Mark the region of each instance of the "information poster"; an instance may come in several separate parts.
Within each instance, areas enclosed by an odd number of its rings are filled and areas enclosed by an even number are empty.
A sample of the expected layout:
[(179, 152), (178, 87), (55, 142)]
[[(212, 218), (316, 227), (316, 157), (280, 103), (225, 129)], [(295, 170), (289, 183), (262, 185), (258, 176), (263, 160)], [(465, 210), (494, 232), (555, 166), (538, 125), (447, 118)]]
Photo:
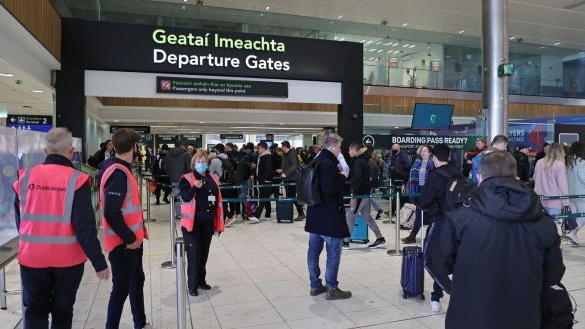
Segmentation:
[(275, 97), (288, 98), (288, 83), (282, 82), (255, 81), (237, 80), (228, 80), (206, 79), (175, 77), (162, 77), (158, 76), (156, 80), (157, 87), (157, 93), (176, 94), (202, 95), (221, 96), (242, 96), (265, 97)]

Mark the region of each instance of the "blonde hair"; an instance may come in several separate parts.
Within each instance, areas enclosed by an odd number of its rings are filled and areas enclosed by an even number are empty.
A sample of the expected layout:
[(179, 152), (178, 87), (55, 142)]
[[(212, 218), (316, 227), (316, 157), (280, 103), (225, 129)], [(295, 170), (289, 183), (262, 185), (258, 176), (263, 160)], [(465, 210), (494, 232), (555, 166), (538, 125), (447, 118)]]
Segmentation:
[(545, 161), (544, 166), (545, 170), (549, 170), (553, 165), (554, 162), (557, 161), (565, 162), (564, 158), (565, 158), (564, 150), (562, 145), (556, 142), (551, 144), (548, 152), (543, 160)]
[(207, 152), (200, 148), (195, 152), (191, 160), (191, 168), (193, 169), (196, 161), (201, 158), (205, 158), (207, 161), (208, 157)]

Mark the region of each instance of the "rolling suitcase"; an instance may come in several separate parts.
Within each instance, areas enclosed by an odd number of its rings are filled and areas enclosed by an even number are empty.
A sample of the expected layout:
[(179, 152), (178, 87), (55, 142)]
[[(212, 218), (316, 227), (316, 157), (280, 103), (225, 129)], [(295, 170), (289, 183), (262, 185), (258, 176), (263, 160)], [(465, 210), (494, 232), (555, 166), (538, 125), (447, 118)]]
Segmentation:
[(360, 214), (356, 218), (352, 234), (350, 238), (351, 242), (356, 243), (361, 243), (365, 244), (369, 242), (368, 235), (368, 226), (364, 219)]
[(424, 259), (423, 252), (421, 248), (417, 246), (408, 246), (403, 248), (403, 253), (401, 275), (401, 284), (403, 291), (403, 297), (404, 299), (415, 296), (420, 296), (421, 301), (425, 299), (424, 292), (424, 269), (423, 265)]
[[(251, 217), (255, 216), (255, 213), (258, 207), (258, 203), (259, 202), (246, 200), (244, 203), (243, 215), (245, 220), (249, 219)], [(248, 191), (248, 195), (247, 198), (253, 198), (255, 194), (255, 189), (251, 186)], [(254, 185), (254, 180), (250, 178), (251, 185)]]
[(293, 213), (293, 203), (291, 198), (281, 197), (285, 195), (284, 183), (282, 181), (279, 191), (280, 196), (278, 202), (277, 200), (276, 205), (277, 223), (287, 222), (292, 223), (294, 222)]

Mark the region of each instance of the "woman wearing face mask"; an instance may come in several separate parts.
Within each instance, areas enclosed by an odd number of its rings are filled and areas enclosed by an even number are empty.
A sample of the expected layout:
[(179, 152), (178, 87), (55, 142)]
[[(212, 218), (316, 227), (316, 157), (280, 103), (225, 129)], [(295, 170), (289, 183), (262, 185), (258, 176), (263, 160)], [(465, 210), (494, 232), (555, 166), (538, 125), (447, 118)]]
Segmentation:
[(209, 173), (207, 166), (207, 156), (204, 151), (198, 150), (192, 159), (191, 165), (194, 170), (190, 173), (183, 175), (180, 180), (179, 187), (181, 199), (181, 228), (185, 242), (187, 254), (188, 291), (191, 296), (198, 296), (197, 288), (208, 290), (212, 287), (206, 282), (206, 264), (208, 257), (211, 240), (214, 232), (222, 233), (224, 229), (224, 218), (221, 193), (219, 187), (220, 183), (217, 177)]

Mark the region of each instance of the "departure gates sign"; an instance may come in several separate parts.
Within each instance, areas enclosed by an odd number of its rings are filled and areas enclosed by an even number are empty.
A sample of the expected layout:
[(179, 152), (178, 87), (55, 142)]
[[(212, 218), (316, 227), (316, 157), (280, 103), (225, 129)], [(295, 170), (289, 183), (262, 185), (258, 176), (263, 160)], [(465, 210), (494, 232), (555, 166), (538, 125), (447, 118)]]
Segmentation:
[[(286, 71), (291, 70), (291, 63), (287, 61), (276, 60), (270, 57), (270, 53), (286, 53), (286, 44), (263, 36), (258, 37), (238, 38), (223, 36), (219, 33), (206, 33), (198, 34), (190, 33), (173, 34), (162, 28), (157, 28), (152, 33), (152, 41), (157, 45), (153, 50), (153, 60), (154, 64), (167, 63), (181, 68), (191, 66), (204, 66), (236, 69), (244, 66), (253, 70)], [(268, 56), (260, 56), (253, 54), (249, 54), (242, 57), (236, 56), (221, 56), (213, 53), (213, 49), (223, 49), (250, 51), (266, 53)], [(178, 45), (185, 50), (180, 53), (171, 53), (160, 47), (165, 45)]]

